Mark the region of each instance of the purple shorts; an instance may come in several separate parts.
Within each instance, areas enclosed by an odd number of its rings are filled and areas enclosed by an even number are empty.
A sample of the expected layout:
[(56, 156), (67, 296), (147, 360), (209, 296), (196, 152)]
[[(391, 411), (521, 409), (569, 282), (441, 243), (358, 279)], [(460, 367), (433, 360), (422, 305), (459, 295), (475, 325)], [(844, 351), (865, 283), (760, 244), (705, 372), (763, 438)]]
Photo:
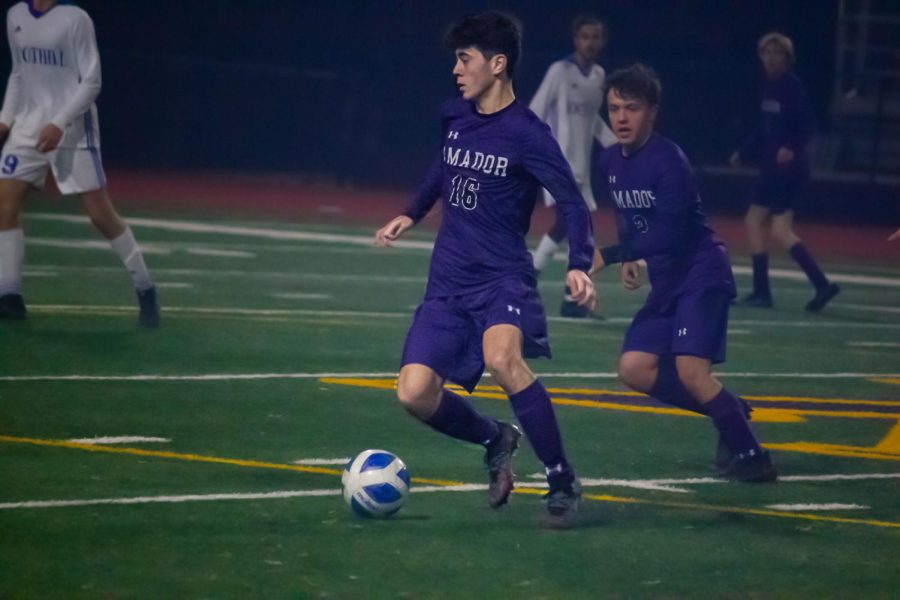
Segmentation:
[(470, 392), (475, 388), (485, 369), (482, 347), (483, 333), (492, 326), (503, 324), (513, 325), (523, 332), (523, 356), (530, 358), (551, 356), (544, 310), (536, 289), (517, 279), (506, 279), (486, 290), (461, 296), (427, 299), (417, 308), (405, 342), (402, 364), (422, 364), (429, 367), (442, 377), (462, 386)]
[(790, 210), (794, 210), (794, 206), (799, 202), (802, 197), (808, 177), (801, 173), (763, 172), (758, 183), (755, 188), (750, 203), (767, 208), (773, 214), (778, 215)]
[(694, 291), (688, 291), (671, 300), (656, 299), (651, 295), (643, 308), (637, 313), (626, 334), (622, 352), (639, 351), (658, 355), (687, 355), (710, 359), (714, 363), (725, 362), (729, 307), (733, 294), (715, 286)]

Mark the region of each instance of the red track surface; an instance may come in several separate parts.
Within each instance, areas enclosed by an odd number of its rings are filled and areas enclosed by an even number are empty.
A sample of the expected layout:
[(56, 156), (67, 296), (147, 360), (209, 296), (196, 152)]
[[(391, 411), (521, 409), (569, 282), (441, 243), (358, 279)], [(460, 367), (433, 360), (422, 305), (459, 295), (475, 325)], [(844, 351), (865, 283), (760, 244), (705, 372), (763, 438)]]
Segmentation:
[[(396, 215), (405, 205), (408, 193), (394, 190), (364, 189), (318, 184), (287, 177), (222, 174), (217, 173), (183, 174), (114, 171), (109, 174), (110, 191), (127, 216), (129, 206), (173, 218), (202, 214), (212, 214), (223, 217), (246, 217), (376, 226)], [(887, 243), (886, 238), (900, 223), (877, 227), (844, 226), (803, 221), (797, 225), (797, 231), (815, 254), (829, 260), (865, 261), (876, 264), (900, 266), (900, 242)], [(721, 216), (713, 218), (713, 224), (720, 236), (736, 254), (749, 253), (740, 217)], [(600, 210), (594, 218), (599, 240), (610, 240), (614, 231), (611, 210)], [(541, 207), (535, 213), (532, 226), (532, 237), (546, 230), (552, 219), (552, 211)], [(424, 224), (433, 228), (438, 220), (433, 216)]]

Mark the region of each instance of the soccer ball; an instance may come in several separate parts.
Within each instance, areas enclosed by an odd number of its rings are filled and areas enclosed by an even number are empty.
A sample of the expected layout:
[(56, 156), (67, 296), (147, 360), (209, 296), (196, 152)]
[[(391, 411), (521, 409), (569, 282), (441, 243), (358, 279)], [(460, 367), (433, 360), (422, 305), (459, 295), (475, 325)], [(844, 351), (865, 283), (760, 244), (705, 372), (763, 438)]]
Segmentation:
[(380, 518), (391, 516), (402, 507), (409, 493), (410, 479), (407, 468), (403, 461), (392, 453), (383, 450), (371, 449), (359, 454), (347, 464), (342, 475), (343, 497), (354, 512), (360, 516)]

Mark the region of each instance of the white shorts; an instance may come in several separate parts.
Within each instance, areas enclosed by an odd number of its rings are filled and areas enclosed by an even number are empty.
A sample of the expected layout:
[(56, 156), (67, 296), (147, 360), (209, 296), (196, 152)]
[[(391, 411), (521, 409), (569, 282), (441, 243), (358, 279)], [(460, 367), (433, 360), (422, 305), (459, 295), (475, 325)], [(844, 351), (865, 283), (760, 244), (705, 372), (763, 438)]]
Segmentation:
[[(597, 207), (595, 198), (594, 198), (590, 182), (586, 183), (580, 183), (579, 181), (578, 185), (584, 200), (590, 211), (592, 212), (596, 211)], [(543, 194), (545, 206), (550, 207), (556, 205), (555, 200), (545, 188)]]
[(52, 171), (61, 194), (77, 194), (105, 188), (106, 183), (99, 148), (61, 148), (45, 153), (39, 152), (35, 147), (6, 143), (0, 155), (0, 179), (13, 179), (23, 181), (43, 189), (48, 170)]

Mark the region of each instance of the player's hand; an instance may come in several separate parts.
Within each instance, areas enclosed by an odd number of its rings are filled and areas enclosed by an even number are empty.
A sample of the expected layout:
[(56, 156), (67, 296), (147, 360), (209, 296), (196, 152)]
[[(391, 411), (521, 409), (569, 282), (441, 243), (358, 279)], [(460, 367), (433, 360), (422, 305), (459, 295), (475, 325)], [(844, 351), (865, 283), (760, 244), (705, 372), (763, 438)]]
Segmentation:
[(4, 145), (9, 135), (10, 131), (10, 126), (4, 123), (0, 123), (0, 148)]
[(623, 286), (626, 290), (636, 290), (643, 284), (641, 267), (639, 263), (635, 261), (636, 262), (626, 262), (621, 265), (620, 270), (620, 279)]
[(603, 269), (606, 265), (598, 248), (595, 248), (593, 258), (592, 265), (588, 272), (588, 275), (591, 276)]
[(729, 165), (733, 167), (738, 167), (742, 164), (740, 155), (738, 151), (734, 151), (729, 158)]
[(391, 243), (401, 237), (403, 233), (414, 225), (413, 221), (409, 216), (402, 215), (395, 218), (376, 232), (374, 242), (377, 247), (389, 247)]
[(900, 229), (896, 230), (890, 237), (889, 235), (888, 241), (891, 242), (900, 239)]
[(781, 166), (787, 165), (793, 162), (795, 156), (794, 151), (789, 148), (785, 147), (780, 147), (776, 155), (776, 163)]
[(45, 153), (53, 150), (57, 148), (63, 136), (63, 130), (51, 123), (45, 126), (41, 131), (38, 139), (37, 148), (40, 152)]
[(581, 306), (587, 307), (592, 311), (596, 308), (597, 302), (596, 291), (589, 275), (583, 271), (575, 269), (568, 271), (566, 278), (566, 284), (571, 292), (572, 298)]

